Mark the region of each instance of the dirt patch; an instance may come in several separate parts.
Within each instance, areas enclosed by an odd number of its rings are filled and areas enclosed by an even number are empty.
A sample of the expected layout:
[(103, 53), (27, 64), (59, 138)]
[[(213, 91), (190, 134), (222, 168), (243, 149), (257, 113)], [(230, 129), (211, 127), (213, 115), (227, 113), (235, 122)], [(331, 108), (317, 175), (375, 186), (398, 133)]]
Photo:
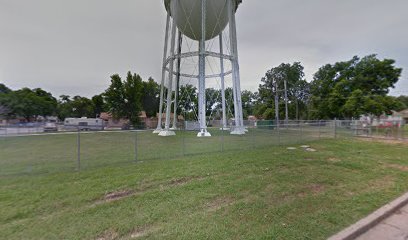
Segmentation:
[(332, 158), (328, 158), (327, 161), (332, 163), (336, 163), (341, 162), (341, 160), (337, 158), (331, 157)]
[(140, 195), (149, 190), (154, 189), (159, 189), (162, 191), (166, 190), (171, 187), (181, 186), (186, 184), (195, 180), (201, 180), (206, 178), (204, 177), (200, 177), (193, 176), (189, 177), (185, 177), (173, 179), (168, 182), (156, 183), (142, 183), (138, 190), (120, 190), (112, 192), (110, 192), (106, 194), (101, 198), (97, 199), (94, 205), (93, 206), (100, 204), (117, 201), (125, 198), (133, 196)]
[(113, 240), (118, 238), (119, 236), (119, 235), (116, 231), (112, 230), (108, 230), (106, 231), (95, 239), (98, 240)]
[(121, 190), (123, 191), (112, 192), (105, 195), (103, 199), (106, 202), (110, 202), (119, 200), (129, 196), (133, 194), (134, 192), (130, 190)]
[(194, 180), (194, 178), (190, 177), (181, 177), (183, 178), (179, 178), (170, 180), (169, 185), (174, 186), (179, 186), (184, 185)]
[(325, 186), (320, 184), (313, 184), (308, 187), (313, 194), (316, 195), (321, 193), (325, 190)]
[(130, 235), (131, 240), (132, 239), (135, 239), (140, 238), (145, 236), (150, 232), (150, 228), (146, 227), (141, 227), (143, 228), (138, 228), (134, 229)]
[(312, 184), (308, 186), (307, 186), (305, 191), (303, 191), (297, 194), (298, 197), (305, 197), (311, 194), (311, 195), (315, 196), (325, 191), (325, 186), (320, 184)]
[(153, 225), (147, 225), (145, 226), (137, 227), (129, 234), (123, 239), (137, 239), (145, 237), (154, 232), (158, 231), (159, 229), (157, 226)]
[(306, 192), (301, 192), (297, 194), (297, 197), (303, 198), (307, 196), (309, 194)]
[(401, 165), (397, 164), (386, 164), (384, 165), (388, 168), (391, 168), (399, 170), (406, 172), (408, 172), (408, 166)]
[(369, 187), (368, 191), (369, 190), (386, 189), (391, 187), (394, 185), (395, 181), (395, 180), (393, 177), (389, 176), (385, 176), (385, 177), (377, 179), (374, 180), (369, 182)]
[(233, 204), (234, 200), (232, 198), (226, 197), (220, 197), (206, 204), (207, 211), (210, 212), (215, 212), (219, 210), (232, 204)]
[(170, 188), (176, 187), (183, 186), (195, 180), (201, 180), (205, 179), (205, 177), (197, 176), (187, 176), (189, 177), (184, 177), (172, 179), (170, 181), (163, 183), (158, 186), (160, 190), (161, 191), (165, 191), (169, 189)]
[(205, 177), (191, 176), (190, 177), (186, 177), (178, 178), (170, 180), (169, 184), (167, 185), (172, 186), (182, 186), (191, 182), (195, 180), (203, 180), (204, 178)]
[(106, 194), (101, 198), (95, 201), (94, 204), (91, 205), (91, 207), (94, 207), (100, 204), (101, 204), (118, 201), (125, 198), (136, 195), (139, 192), (137, 192), (130, 190), (121, 190), (119, 191), (111, 192)]

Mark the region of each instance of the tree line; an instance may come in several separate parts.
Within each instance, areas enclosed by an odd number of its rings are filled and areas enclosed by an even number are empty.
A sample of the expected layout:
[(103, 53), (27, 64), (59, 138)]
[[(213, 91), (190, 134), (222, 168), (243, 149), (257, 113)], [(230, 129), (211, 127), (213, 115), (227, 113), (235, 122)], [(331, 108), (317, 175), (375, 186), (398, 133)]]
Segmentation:
[[(395, 61), (391, 59), (378, 59), (376, 55), (371, 55), (361, 58), (355, 56), (351, 60), (327, 64), (318, 69), (310, 82), (306, 81), (303, 67), (300, 62), (284, 63), (267, 71), (262, 79), (257, 92), (253, 92), (246, 90), (242, 91), (242, 101), (244, 118), (253, 115), (260, 119), (275, 119), (277, 112), (280, 119), (285, 119), (287, 103), (288, 119), (345, 119), (356, 118), (362, 115), (368, 115), (377, 116), (408, 108), (408, 96), (393, 97), (389, 95), (390, 89), (394, 88), (402, 73), (402, 69), (395, 66)], [(116, 118), (126, 118), (135, 126), (141, 123), (139, 117), (141, 111), (145, 111), (148, 117), (155, 117), (159, 108), (160, 85), (152, 78), (144, 81), (140, 75), (128, 72), (126, 78), (122, 79), (120, 75), (116, 74), (111, 76), (109, 87), (102, 93), (89, 98), (78, 96), (71, 97), (67, 95), (62, 95), (57, 99), (50, 93), (38, 88), (34, 89), (24, 88), (13, 91), (0, 82), (0, 114), (9, 118), (22, 117), (29, 121), (40, 116), (56, 116), (62, 120), (68, 117), (97, 117), (103, 112), (109, 112)], [(198, 89), (192, 85), (181, 85), (179, 90), (177, 114), (183, 115), (186, 120), (196, 120), (198, 108)], [(221, 90), (210, 88), (206, 90), (206, 97), (207, 116), (213, 119), (222, 119)], [(226, 88), (225, 92), (227, 103), (227, 116), (232, 117), (234, 105), (231, 88)]]
[(78, 118), (83, 117), (94, 118), (100, 116), (102, 112), (110, 112), (114, 118), (128, 118), (133, 125), (139, 124), (139, 115), (142, 110), (146, 111), (147, 117), (155, 117), (159, 106), (159, 100), (160, 86), (151, 78), (144, 82), (139, 75), (129, 72), (126, 79), (122, 80), (118, 74), (111, 76), (111, 83), (108, 89), (102, 93), (94, 96), (90, 98), (79, 96), (70, 97), (69, 95), (61, 95), (58, 100), (51, 93), (39, 88), (34, 89), (24, 88), (14, 91), (0, 82), (0, 115), (8, 119), (18, 118), (24, 118), (27, 122), (32, 121), (36, 121), (39, 117), (56, 116), (62, 121), (68, 117)]

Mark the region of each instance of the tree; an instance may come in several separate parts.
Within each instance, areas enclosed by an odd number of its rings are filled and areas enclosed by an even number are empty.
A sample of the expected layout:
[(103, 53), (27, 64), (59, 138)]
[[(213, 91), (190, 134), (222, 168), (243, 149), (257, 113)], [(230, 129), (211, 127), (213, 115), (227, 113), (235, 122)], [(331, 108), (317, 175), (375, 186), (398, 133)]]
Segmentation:
[(245, 90), (243, 92), (242, 90), (241, 97), (242, 102), (243, 116), (245, 118), (249, 118), (247, 117), (254, 114), (254, 112), (255, 102), (257, 98), (258, 94), (256, 93), (252, 93), (251, 91)]
[(133, 126), (136, 127), (140, 124), (139, 116), (142, 109), (142, 99), (143, 87), (142, 78), (136, 74), (132, 74), (129, 70), (126, 80), (122, 81), (120, 76), (117, 74), (111, 76), (111, 84), (104, 94), (106, 98), (106, 101), (109, 112), (117, 119), (124, 118), (128, 119)]
[(321, 119), (328, 118), (345, 118), (358, 117), (364, 114), (372, 114), (377, 116), (390, 111), (397, 106), (395, 101), (387, 96), (389, 89), (394, 87), (400, 77), (402, 69), (394, 67), (395, 61), (390, 59), (379, 60), (375, 55), (370, 55), (361, 59), (356, 56), (349, 61), (345, 62), (339, 62), (332, 65), (328, 64), (320, 68), (314, 76), (311, 86), (311, 93), (310, 104), (312, 117)]
[(234, 107), (235, 107), (234, 103), (233, 88), (229, 87), (225, 89), (226, 108), (226, 113), (227, 119), (230, 118), (232, 118), (234, 113)]
[(197, 88), (190, 84), (188, 84), (180, 86), (180, 95), (179, 99), (178, 108), (180, 112), (177, 114), (183, 114), (185, 118), (185, 120), (190, 120), (188, 121), (196, 120), (198, 115), (198, 95)]
[(28, 121), (39, 116), (50, 116), (56, 112), (57, 104), (57, 100), (49, 93), (39, 88), (34, 89), (25, 88), (15, 91), (4, 91), (7, 93), (2, 93), (0, 99), (0, 105), (7, 109), (6, 115), (9, 117), (24, 117)]
[(0, 83), (0, 94), (6, 94), (10, 92), (11, 92), (11, 88), (10, 90), (5, 84)]
[(92, 97), (93, 113), (94, 116), (100, 116), (101, 114), (101, 113), (106, 111), (106, 104), (104, 99), (103, 94), (99, 94)]
[(11, 89), (10, 89), (3, 84), (0, 83), (0, 116), (4, 116), (7, 117), (10, 113), (9, 107), (8, 109), (5, 104), (7, 103), (8, 99), (7, 100), (8, 94), (10, 91), (11, 93)]
[(57, 118), (63, 121), (65, 120), (65, 118), (73, 116), (72, 112), (73, 112), (70, 96), (66, 95), (61, 95), (59, 101), (58, 99), (57, 112)]
[(402, 96), (397, 97), (397, 101), (401, 102), (400, 103), (398, 111), (400, 111), (408, 108), (408, 96), (400, 95)]
[(206, 116), (212, 116), (213, 114), (216, 110), (221, 108), (221, 91), (213, 88), (208, 88), (205, 90), (206, 94)]
[(109, 87), (105, 92), (104, 94), (106, 99), (108, 110), (112, 115), (114, 118), (118, 119), (125, 115), (124, 104), (125, 106), (125, 96), (123, 83), (121, 77), (117, 74), (111, 76), (111, 83)]
[(265, 75), (261, 80), (262, 83), (259, 86), (259, 100), (257, 104), (255, 114), (260, 117), (270, 119), (272, 110), (275, 110), (275, 95), (278, 94), (280, 119), (285, 118), (285, 98), (284, 91), (285, 87), (283, 83), (287, 82), (287, 91), (289, 110), (289, 118), (297, 118), (300, 116), (306, 116), (307, 104), (309, 96), (309, 85), (304, 78), (304, 68), (299, 61), (292, 64), (283, 63), (277, 67), (268, 70)]
[(94, 118), (95, 116), (95, 106), (93, 101), (92, 100), (85, 97), (78, 96), (74, 96), (71, 100), (70, 96), (66, 95), (61, 95), (59, 100), (58, 101), (57, 115), (60, 120), (63, 120), (69, 117), (79, 118), (83, 117)]
[(72, 108), (72, 117), (80, 118), (83, 117), (93, 118), (95, 117), (94, 112), (94, 106), (93, 101), (85, 97), (78, 96), (74, 96), (71, 102), (70, 101), (70, 105)]
[(51, 93), (45, 91), (40, 88), (37, 88), (32, 90), (38, 99), (37, 98), (37, 102), (39, 109), (38, 115), (43, 116), (50, 116), (56, 114), (57, 102), (56, 98), (53, 97)]
[(143, 82), (143, 86), (142, 107), (143, 109), (146, 113), (147, 117), (156, 117), (157, 112), (159, 108), (160, 86), (155, 82), (153, 78), (150, 77), (147, 82)]

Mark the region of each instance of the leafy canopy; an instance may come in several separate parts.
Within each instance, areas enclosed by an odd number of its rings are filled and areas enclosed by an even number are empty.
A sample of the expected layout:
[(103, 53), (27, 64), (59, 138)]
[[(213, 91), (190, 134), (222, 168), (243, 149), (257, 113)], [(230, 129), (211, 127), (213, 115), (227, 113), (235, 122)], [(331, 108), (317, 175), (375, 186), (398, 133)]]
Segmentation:
[(319, 69), (311, 83), (311, 109), (314, 118), (345, 118), (358, 117), (364, 114), (372, 114), (377, 116), (383, 113), (387, 113), (396, 108), (397, 100), (387, 96), (390, 88), (394, 88), (403, 70), (394, 66), (395, 61), (390, 59), (379, 60), (376, 55), (370, 55), (361, 59), (356, 56), (349, 61), (343, 62), (338, 62), (332, 65), (328, 64)]

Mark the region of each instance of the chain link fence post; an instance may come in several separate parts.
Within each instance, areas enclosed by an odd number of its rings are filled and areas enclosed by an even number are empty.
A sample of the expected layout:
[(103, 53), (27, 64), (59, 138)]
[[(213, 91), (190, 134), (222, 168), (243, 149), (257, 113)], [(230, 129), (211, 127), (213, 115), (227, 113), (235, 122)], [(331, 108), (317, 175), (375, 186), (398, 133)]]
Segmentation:
[(182, 136), (182, 153), (184, 157), (186, 154), (186, 148), (185, 144), (186, 130), (187, 132), (186, 128), (185, 128), (181, 130)]
[(80, 134), (80, 130), (78, 127), (77, 136), (77, 171), (80, 171), (81, 169), (81, 143)]
[(6, 122), (5, 127), (5, 140), (7, 140), (8, 134), (8, 122)]
[(224, 152), (224, 139), (225, 141), (224, 136), (224, 132), (225, 130), (223, 125), (222, 127), (221, 130), (222, 128), (221, 135), (221, 152)]
[(303, 141), (303, 134), (302, 123), (300, 120), (299, 125), (300, 139), (300, 143), (304, 142)]
[(318, 123), (318, 139), (321, 140), (321, 120), (319, 120)]
[(334, 139), (337, 139), (337, 120), (335, 117), (334, 122), (333, 130), (334, 132)]
[(138, 132), (136, 128), (134, 136), (134, 161), (136, 163), (138, 163)]
[(251, 127), (249, 123), (248, 126), (248, 134), (250, 134), (250, 139), (252, 143), (252, 149), (255, 149), (256, 148), (255, 135), (255, 130), (254, 132), (255, 127), (253, 126)]

